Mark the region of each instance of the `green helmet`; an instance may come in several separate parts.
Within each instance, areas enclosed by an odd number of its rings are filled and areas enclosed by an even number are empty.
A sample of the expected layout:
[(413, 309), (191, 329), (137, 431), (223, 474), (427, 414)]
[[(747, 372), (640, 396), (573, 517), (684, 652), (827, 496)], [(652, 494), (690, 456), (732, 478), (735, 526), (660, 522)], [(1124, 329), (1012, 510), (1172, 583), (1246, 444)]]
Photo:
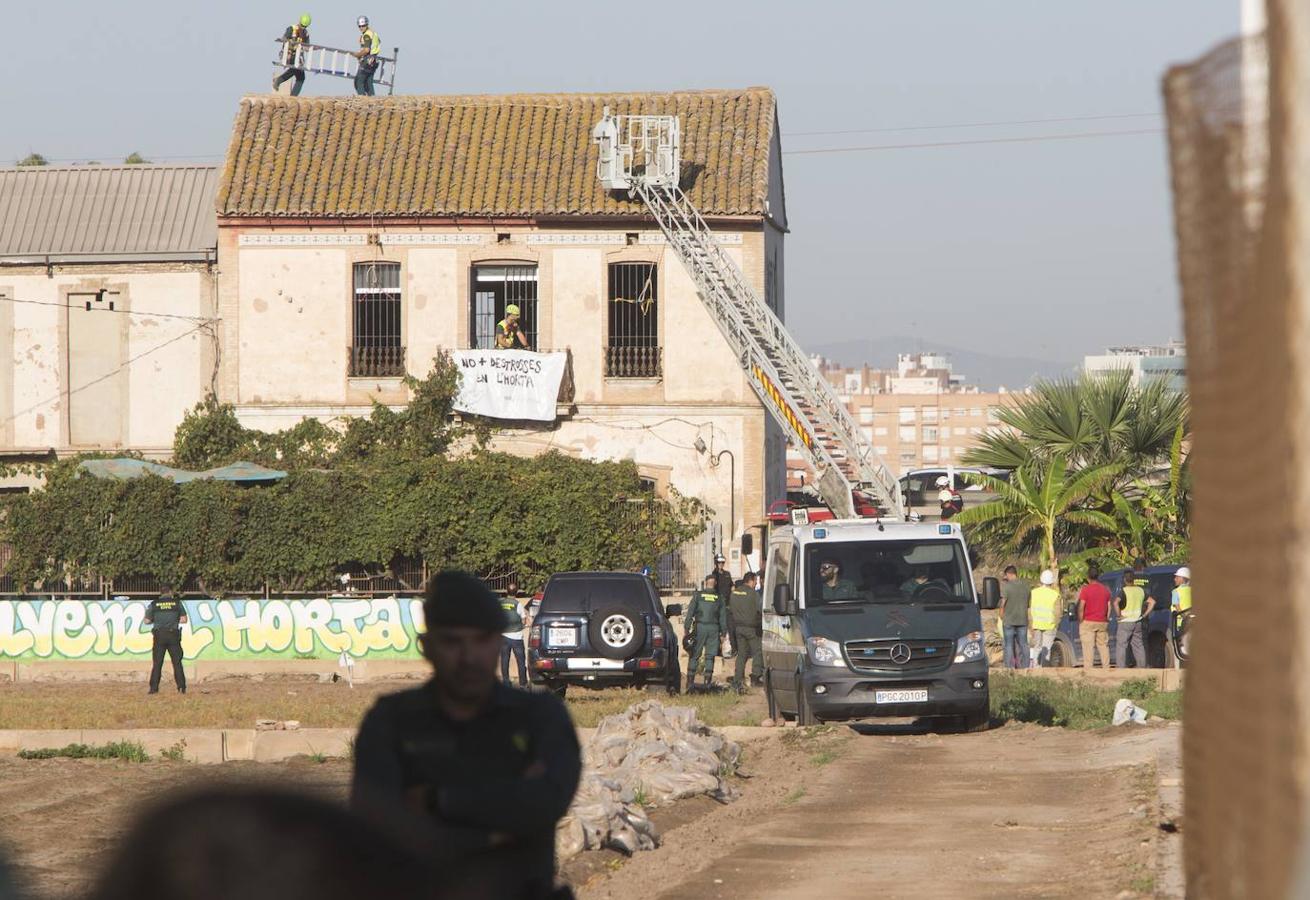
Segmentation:
[(300, 23), (302, 27), (307, 27), (311, 25), (312, 21), (310, 14), (306, 13), (301, 15), (300, 19)]

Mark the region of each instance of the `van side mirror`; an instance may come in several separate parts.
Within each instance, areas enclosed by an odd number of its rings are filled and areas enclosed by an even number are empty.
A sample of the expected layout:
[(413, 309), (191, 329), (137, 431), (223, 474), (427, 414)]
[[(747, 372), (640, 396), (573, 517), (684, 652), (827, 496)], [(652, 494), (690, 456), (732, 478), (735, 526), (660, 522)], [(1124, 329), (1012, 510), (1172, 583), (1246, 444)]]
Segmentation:
[(682, 616), (684, 611), (683, 604), (675, 603), (665, 607), (665, 615), (669, 618), (676, 618)]
[(983, 579), (983, 587), (980, 608), (984, 610), (994, 610), (999, 607), (1001, 597), (1000, 584), (998, 579), (994, 577), (987, 577)]
[(748, 532), (743, 534), (741, 540), (741, 552), (743, 556), (748, 556), (752, 554), (754, 550), (753, 536), (754, 535)]
[(775, 585), (772, 598), (772, 605), (774, 613), (781, 616), (790, 616), (796, 614), (795, 603), (790, 586), (784, 583)]

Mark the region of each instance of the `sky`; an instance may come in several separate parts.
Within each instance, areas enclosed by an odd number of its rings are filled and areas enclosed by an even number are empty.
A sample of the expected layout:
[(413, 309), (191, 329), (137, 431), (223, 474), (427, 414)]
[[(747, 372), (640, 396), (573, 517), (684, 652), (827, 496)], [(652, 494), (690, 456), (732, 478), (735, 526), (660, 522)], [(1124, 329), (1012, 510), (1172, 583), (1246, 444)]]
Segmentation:
[[(7, 165), (35, 150), (56, 161), (119, 161), (134, 150), (155, 161), (220, 162), (240, 95), (269, 90), (274, 38), (303, 11), (312, 13), (315, 43), (349, 47), (357, 40), (354, 16), (367, 13), (386, 48), (400, 47), (397, 83), (401, 94), (656, 90), (767, 85), (778, 95), (790, 231), (786, 245), (787, 318), (796, 337), (807, 347), (868, 336), (904, 335), (981, 352), (1072, 362), (1112, 344), (1162, 342), (1181, 334), (1160, 81), (1168, 65), (1193, 59), (1238, 31), (1238, 0), (809, 0), (671, 0), (642, 4), (570, 0), (495, 3), (309, 2), (291, 6), (245, 0), (206, 4), (172, 0), (123, 0), (111, 5), (54, 1), (23, 6), (22, 40), (10, 42), (0, 96), (7, 126), (0, 133), (0, 163)], [(306, 94), (349, 94), (347, 80), (311, 75)]]

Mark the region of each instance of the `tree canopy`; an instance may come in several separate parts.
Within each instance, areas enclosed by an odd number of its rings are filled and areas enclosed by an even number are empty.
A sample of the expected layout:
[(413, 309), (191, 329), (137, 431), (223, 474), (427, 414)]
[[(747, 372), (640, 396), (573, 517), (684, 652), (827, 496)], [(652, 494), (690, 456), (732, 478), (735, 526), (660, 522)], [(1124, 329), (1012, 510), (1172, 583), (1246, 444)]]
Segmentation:
[(1185, 450), (1188, 441), (1189, 409), (1187, 394), (1170, 390), (1162, 379), (1134, 386), (1128, 371), (1041, 383), (1017, 398), (1016, 405), (997, 413), (1003, 427), (986, 433), (964, 459), (964, 464), (1009, 470), (1009, 482), (984, 475), (972, 479), (998, 495), (995, 501), (964, 511), (958, 519), (969, 529), (970, 540), (990, 556), (1035, 556), (1043, 566), (1092, 559), (1111, 565), (1128, 565), (1140, 557), (1160, 562), (1185, 560), (1189, 547), (1187, 510), (1190, 499), (1190, 481)]

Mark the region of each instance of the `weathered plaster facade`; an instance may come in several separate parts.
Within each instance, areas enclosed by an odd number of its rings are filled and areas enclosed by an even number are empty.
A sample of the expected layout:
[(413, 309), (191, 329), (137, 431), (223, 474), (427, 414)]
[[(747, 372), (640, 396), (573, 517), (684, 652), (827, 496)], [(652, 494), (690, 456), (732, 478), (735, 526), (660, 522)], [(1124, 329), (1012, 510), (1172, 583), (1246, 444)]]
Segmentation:
[(209, 265), (198, 263), (141, 263), (64, 266), (4, 266), (0, 272), (0, 347), (0, 449), (52, 449), (59, 453), (130, 448), (159, 456), (171, 452), (173, 434), (184, 413), (202, 399), (216, 373), (213, 329), (197, 320), (213, 318), (217, 298), (216, 281)]
[[(308, 415), (325, 419), (366, 414), (373, 400), (398, 405), (408, 398), (398, 378), (350, 378), (352, 269), (357, 262), (384, 261), (400, 264), (406, 365), (409, 375), (426, 376), (438, 351), (469, 348), (470, 280), (475, 265), (493, 263), (536, 266), (538, 282), (538, 348), (570, 352), (574, 393), (552, 426), (502, 430), (495, 439), (496, 448), (529, 456), (552, 450), (592, 459), (632, 458), (647, 479), (701, 499), (713, 507), (726, 541), (762, 520), (769, 502), (783, 496), (785, 442), (765, 412), (698, 296), (690, 275), (657, 232), (622, 224), (590, 227), (491, 224), (457, 228), (438, 225), (331, 225), (219, 221), (219, 310), (225, 333), (219, 380), (220, 398), (233, 403), (245, 425), (271, 430), (291, 426)], [(608, 265), (615, 262), (650, 262), (658, 266), (658, 326), (664, 361), (660, 378), (605, 378), (604, 370)], [(782, 234), (773, 225), (745, 221), (719, 229), (720, 241), (761, 293), (765, 291), (767, 253), (782, 260)], [(694, 448), (698, 437), (707, 445), (704, 455)]]

